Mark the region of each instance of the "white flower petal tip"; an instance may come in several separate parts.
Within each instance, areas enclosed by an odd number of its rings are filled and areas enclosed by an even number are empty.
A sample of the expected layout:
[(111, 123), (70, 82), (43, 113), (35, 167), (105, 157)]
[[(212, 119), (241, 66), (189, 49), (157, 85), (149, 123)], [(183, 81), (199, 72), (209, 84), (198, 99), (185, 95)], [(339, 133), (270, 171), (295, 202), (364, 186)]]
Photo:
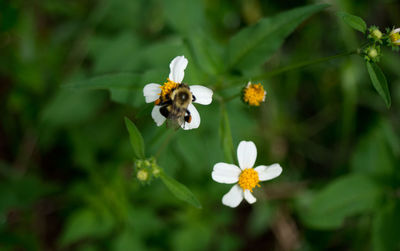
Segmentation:
[(282, 167), (278, 164), (273, 164), (269, 166), (262, 165), (255, 168), (255, 169), (258, 173), (259, 179), (261, 181), (265, 181), (273, 179), (279, 176), (282, 172)]
[(160, 90), (161, 85), (152, 83), (148, 84), (143, 88), (143, 94), (145, 97), (145, 102), (148, 103), (154, 102), (156, 100), (160, 97), (161, 89)]
[(213, 91), (210, 89), (206, 87), (199, 85), (193, 85), (189, 87), (192, 93), (195, 98), (195, 101), (192, 102), (197, 103), (204, 105), (209, 105), (212, 101)]
[(173, 59), (170, 64), (170, 70), (169, 79), (174, 82), (177, 83), (181, 83), (184, 77), (184, 70), (186, 69), (188, 62), (188, 60), (182, 55), (183, 56), (178, 56)]
[(400, 28), (395, 28), (397, 29), (395, 29), (390, 33), (400, 33)]
[(244, 192), (244, 197), (246, 201), (250, 204), (252, 204), (256, 202), (256, 199), (251, 192), (252, 191), (246, 190)]
[(234, 208), (238, 206), (243, 199), (243, 192), (239, 185), (234, 185), (227, 194), (224, 195), (222, 199), (222, 203), (227, 206)]
[(235, 165), (220, 162), (220, 163), (215, 164), (213, 168), (212, 177), (213, 180), (219, 183), (232, 184), (238, 182), (241, 171), (240, 168)]
[(237, 156), (240, 168), (243, 170), (248, 168), (252, 168), (253, 167), (256, 160), (257, 154), (257, 150), (255, 144), (251, 141), (241, 141), (237, 149)]
[(152, 110), (151, 115), (153, 119), (157, 125), (157, 126), (161, 126), (165, 121), (166, 119), (160, 112), (160, 110), (161, 106), (154, 106)]
[(193, 104), (189, 104), (188, 108), (186, 109), (190, 112), (191, 118), (190, 124), (189, 122), (186, 122), (181, 125), (181, 127), (185, 130), (189, 130), (198, 128), (200, 124), (201, 118), (200, 120), (200, 116), (197, 110), (194, 106)]

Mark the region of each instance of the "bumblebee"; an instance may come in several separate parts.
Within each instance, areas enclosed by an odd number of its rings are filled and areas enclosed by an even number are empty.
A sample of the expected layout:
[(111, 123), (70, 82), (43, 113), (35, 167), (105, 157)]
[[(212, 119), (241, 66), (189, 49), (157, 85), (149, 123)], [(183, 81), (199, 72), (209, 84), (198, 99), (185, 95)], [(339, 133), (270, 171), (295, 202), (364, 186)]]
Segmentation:
[(185, 122), (190, 123), (192, 119), (190, 112), (188, 109), (189, 104), (190, 104), (197, 99), (194, 96), (191, 92), (188, 85), (181, 83), (176, 86), (176, 88), (173, 88), (170, 93), (159, 99), (156, 103), (161, 106), (160, 113), (171, 122), (177, 128), (185, 123)]

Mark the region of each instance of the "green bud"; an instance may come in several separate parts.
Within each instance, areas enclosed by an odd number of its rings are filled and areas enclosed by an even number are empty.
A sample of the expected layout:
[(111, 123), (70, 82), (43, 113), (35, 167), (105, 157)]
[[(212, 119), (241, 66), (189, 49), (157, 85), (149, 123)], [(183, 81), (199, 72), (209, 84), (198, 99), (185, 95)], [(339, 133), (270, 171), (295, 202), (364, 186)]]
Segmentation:
[(144, 160), (140, 159), (136, 160), (134, 165), (136, 173), (136, 177), (139, 182), (144, 185), (144, 184), (148, 184), (155, 178), (159, 177), (161, 170), (159, 166), (157, 165), (156, 160), (154, 157), (152, 157)]
[(380, 51), (380, 46), (368, 46), (364, 51), (364, 56), (365, 60), (374, 62), (378, 62), (380, 59), (381, 54)]
[(371, 26), (369, 29), (369, 37), (376, 41), (378, 41), (382, 39), (383, 38), (383, 34), (382, 33), (377, 26)]
[(144, 170), (140, 170), (136, 173), (138, 174), (136, 175), (138, 180), (142, 182), (146, 182), (148, 180), (149, 176), (148, 172)]

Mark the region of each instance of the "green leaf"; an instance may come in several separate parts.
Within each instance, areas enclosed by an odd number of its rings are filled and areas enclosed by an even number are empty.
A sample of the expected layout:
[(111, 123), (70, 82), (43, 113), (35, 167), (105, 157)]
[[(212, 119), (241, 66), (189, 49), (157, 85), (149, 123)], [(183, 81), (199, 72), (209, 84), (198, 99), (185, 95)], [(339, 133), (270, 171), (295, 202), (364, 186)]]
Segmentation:
[(192, 192), (185, 186), (174, 179), (168, 176), (163, 172), (161, 172), (160, 178), (170, 191), (178, 198), (192, 205), (197, 208), (202, 208), (201, 204), (200, 203)]
[(220, 133), (221, 143), (224, 154), (225, 160), (228, 163), (234, 163), (234, 148), (232, 139), (231, 132), (228, 115), (225, 108), (223, 107), (221, 111)]
[(136, 158), (141, 159), (145, 159), (145, 152), (144, 141), (142, 136), (140, 132), (137, 128), (134, 123), (130, 121), (126, 116), (125, 118), (125, 122), (127, 130), (128, 130), (131, 144), (133, 150)]
[(204, 26), (205, 21), (203, 5), (201, 0), (192, 0), (188, 1), (176, 0), (163, 0), (164, 6), (165, 17), (168, 24), (173, 28), (179, 32), (183, 34), (189, 34), (200, 29)]
[(354, 29), (359, 31), (363, 33), (365, 33), (367, 29), (367, 26), (364, 20), (358, 16), (352, 15), (348, 13), (340, 11), (340, 12), (337, 13), (338, 16), (342, 18), (345, 23)]
[(400, 249), (400, 240), (398, 236), (400, 232), (400, 208), (399, 201), (394, 202), (390, 201), (387, 205), (385, 205), (382, 209), (378, 211), (374, 218), (372, 225), (372, 242), (374, 251), (394, 251)]
[(62, 246), (68, 245), (80, 240), (90, 237), (101, 237), (107, 235), (112, 230), (113, 224), (112, 219), (98, 216), (93, 210), (84, 208), (79, 210), (74, 213), (69, 217), (65, 228), (60, 241)]
[(386, 78), (384, 74), (380, 68), (376, 63), (372, 62), (366, 62), (368, 72), (371, 80), (374, 87), (378, 93), (384, 100), (387, 107), (388, 109), (391, 105), (391, 99)]
[[(393, 162), (394, 158), (392, 155), (390, 144), (386, 135), (386, 129), (390, 126), (389, 122), (383, 120), (379, 123), (376, 123), (367, 133), (366, 135), (362, 136), (357, 145), (351, 159), (351, 169), (353, 172), (357, 172), (364, 175), (369, 175), (375, 177), (385, 178), (386, 177), (390, 179), (391, 175), (395, 171), (396, 166)], [(395, 134), (391, 136), (395, 141), (397, 137)]]
[(95, 77), (74, 82), (63, 85), (64, 88), (88, 89), (108, 89), (112, 88), (115, 89), (130, 89), (139, 87), (143, 87), (138, 83), (141, 83), (141, 76), (137, 74), (129, 73), (114, 73), (112, 74), (108, 74), (101, 76)]
[(280, 48), (286, 37), (294, 31), (296, 27), (300, 24), (307, 18), (313, 14), (327, 7), (329, 5), (321, 4), (297, 8), (281, 13), (269, 18), (263, 18), (256, 24), (242, 30), (231, 38), (228, 45), (227, 54), (227, 64), (228, 70), (235, 69), (242, 71), (251, 70), (259, 66), (266, 61)]
[(332, 229), (340, 227), (346, 217), (352, 216), (361, 213), (368, 212), (374, 208), (380, 196), (381, 192), (377, 186), (372, 181), (366, 177), (358, 175), (349, 175), (337, 179), (317, 193), (311, 200), (305, 209), (300, 210), (301, 214), (301, 219), (310, 227), (318, 229)]

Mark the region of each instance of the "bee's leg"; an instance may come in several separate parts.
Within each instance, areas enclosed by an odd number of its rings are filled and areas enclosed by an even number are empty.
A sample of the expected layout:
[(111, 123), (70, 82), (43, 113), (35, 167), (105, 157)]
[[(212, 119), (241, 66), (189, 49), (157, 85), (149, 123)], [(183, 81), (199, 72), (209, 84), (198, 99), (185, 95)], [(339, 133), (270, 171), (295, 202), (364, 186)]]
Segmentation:
[(192, 102), (196, 101), (196, 97), (192, 94)]
[(192, 117), (189, 111), (187, 109), (186, 113), (187, 113), (184, 118), (185, 122), (190, 123), (191, 123), (192, 119)]
[(168, 111), (167, 106), (162, 106), (160, 109), (160, 111), (161, 115), (162, 115), (166, 118), (168, 118), (170, 112)]
[(170, 105), (172, 104), (172, 100), (168, 99), (170, 100), (163, 101), (158, 104), (159, 105), (161, 106)]

